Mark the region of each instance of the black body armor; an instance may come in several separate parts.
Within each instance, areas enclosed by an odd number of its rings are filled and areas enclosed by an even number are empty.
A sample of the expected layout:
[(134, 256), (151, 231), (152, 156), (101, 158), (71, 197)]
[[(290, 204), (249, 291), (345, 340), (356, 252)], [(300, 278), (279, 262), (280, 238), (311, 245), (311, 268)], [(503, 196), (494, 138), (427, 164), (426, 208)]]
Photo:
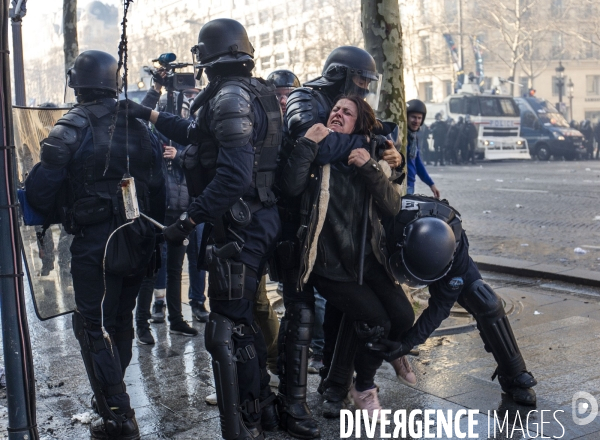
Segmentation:
[(198, 197), (214, 177), (219, 148), (238, 147), (248, 143), (253, 133), (254, 115), (251, 109), (251, 104), (257, 101), (267, 116), (268, 124), (265, 139), (254, 143), (254, 163), (251, 187), (256, 191), (260, 205), (251, 206), (252, 212), (263, 206), (271, 206), (277, 201), (272, 190), (277, 164), (277, 156), (281, 140), (281, 115), (279, 105), (275, 96), (273, 86), (267, 85), (255, 78), (239, 77), (228, 77), (206, 93), (200, 94), (202, 101), (195, 104), (203, 106), (198, 113), (197, 127), (199, 131), (207, 119), (207, 111), (213, 109), (213, 117), (210, 123), (210, 135), (200, 136), (200, 145), (192, 145), (185, 151), (184, 168), (190, 197)]

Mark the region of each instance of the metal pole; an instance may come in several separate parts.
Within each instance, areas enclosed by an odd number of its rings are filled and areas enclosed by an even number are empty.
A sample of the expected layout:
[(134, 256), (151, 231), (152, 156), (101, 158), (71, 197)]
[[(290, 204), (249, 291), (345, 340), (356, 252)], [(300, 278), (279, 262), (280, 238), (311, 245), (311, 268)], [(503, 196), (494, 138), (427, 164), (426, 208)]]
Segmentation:
[(12, 1), (14, 7), (10, 11), (10, 15), (12, 26), (13, 48), (13, 61), (14, 73), (15, 95), (15, 105), (26, 106), (26, 94), (23, 56), (22, 33), (22, 20), (26, 13), (26, 0)]
[(571, 95), (569, 95), (569, 99), (570, 103), (569, 105), (570, 109), (570, 120), (573, 120), (573, 96)]
[(459, 68), (464, 71), (463, 54), (463, 26), (462, 19), (463, 21), (462, 14), (462, 0), (458, 0), (458, 26), (459, 48)]
[(7, 382), (8, 428), (8, 440), (39, 440), (36, 422), (34, 371), (24, 297), (22, 259), (22, 248), (17, 219), (18, 208), (15, 187), (15, 167), (10, 78), (10, 61), (8, 43), (9, 0), (2, 0), (0, 15), (0, 122), (3, 137), (0, 141), (0, 243), (0, 300), (5, 370)]

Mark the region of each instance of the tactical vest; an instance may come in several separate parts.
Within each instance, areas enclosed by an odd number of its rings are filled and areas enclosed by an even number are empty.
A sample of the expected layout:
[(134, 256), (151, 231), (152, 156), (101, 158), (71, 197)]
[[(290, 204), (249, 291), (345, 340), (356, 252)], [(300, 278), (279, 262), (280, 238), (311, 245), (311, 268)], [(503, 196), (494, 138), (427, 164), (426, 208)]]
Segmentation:
[[(228, 77), (214, 83), (214, 87), (209, 86), (202, 95), (201, 102), (194, 104), (203, 106), (198, 113), (198, 130), (202, 129), (209, 107), (208, 103), (226, 84), (233, 84), (240, 87), (250, 95), (253, 103), (258, 102), (267, 116), (267, 128), (265, 138), (253, 143), (254, 157), (251, 187), (256, 190), (258, 200), (246, 200), (252, 205), (254, 201), (253, 211), (263, 206), (272, 206), (277, 200), (272, 190), (277, 166), (277, 157), (282, 135), (281, 111), (272, 86), (264, 84), (256, 78), (238, 77)], [(184, 166), (188, 188), (191, 197), (198, 197), (206, 187), (213, 179), (216, 172), (216, 164), (219, 148), (222, 148), (213, 133), (206, 134), (203, 130), (200, 139), (200, 144), (191, 146), (187, 149), (184, 158)]]
[(129, 161), (129, 172), (135, 179), (136, 190), (141, 209), (149, 208), (149, 183), (152, 176), (152, 146), (147, 128), (140, 121), (133, 119), (128, 119), (122, 111), (118, 113), (115, 122), (115, 113), (117, 109), (113, 99), (109, 99), (79, 105), (69, 112), (71, 122), (74, 117), (84, 118), (91, 130), (93, 141), (93, 153), (85, 161), (83, 170), (71, 170), (72, 174), (79, 176), (83, 175), (83, 185), (72, 186), (75, 204), (80, 199), (94, 196), (103, 199), (113, 201), (113, 209), (119, 193), (119, 184), (128, 170)]

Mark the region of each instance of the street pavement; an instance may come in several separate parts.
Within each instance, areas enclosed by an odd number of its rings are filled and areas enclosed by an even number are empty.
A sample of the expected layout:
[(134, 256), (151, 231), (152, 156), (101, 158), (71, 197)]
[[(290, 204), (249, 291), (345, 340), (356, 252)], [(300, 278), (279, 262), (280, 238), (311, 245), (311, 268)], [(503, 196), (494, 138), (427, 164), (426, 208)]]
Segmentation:
[[(376, 376), (382, 406), (390, 411), (479, 409), (473, 431), (481, 438), (527, 438), (600, 439), (600, 417), (585, 426), (574, 423), (572, 405), (573, 393), (586, 392), (600, 400), (600, 369), (597, 365), (597, 354), (600, 349), (600, 288), (571, 284), (544, 277), (527, 278), (484, 271), (484, 277), (503, 299), (528, 368), (538, 380), (536, 414), (529, 408), (516, 405), (502, 393), (497, 382), (490, 380), (496, 366), (492, 356), (485, 352), (481, 340), (471, 324), (456, 326), (455, 334), (433, 337), (419, 348), (419, 355), (410, 359), (419, 381), (414, 389), (398, 383), (391, 366), (385, 363)], [(592, 270), (598, 269), (600, 227), (599, 188), (600, 162), (507, 162), (461, 167), (428, 167), (440, 191), (462, 214), (473, 254)], [(194, 338), (168, 334), (168, 324), (151, 324), (157, 343), (153, 346), (139, 346), (134, 340), (134, 355), (125, 379), (144, 439), (221, 439), (217, 408), (204, 403), (204, 397), (214, 391), (210, 358), (204, 347), (204, 324), (193, 322), (201, 334)], [(86, 439), (88, 426), (75, 418), (89, 414), (91, 393), (68, 315), (40, 323), (29, 303), (28, 310), (37, 385), (37, 418), (41, 439)], [(309, 375), (309, 405), (321, 427), (323, 439), (340, 439), (340, 421), (321, 418), (317, 376)], [(0, 438), (6, 435), (7, 422), (5, 392), (0, 389)], [(509, 424), (493, 435), (494, 411), (500, 422), (506, 417)], [(284, 433), (268, 433), (267, 438), (292, 439)], [(184, 304), (184, 316), (191, 321), (190, 308)], [(275, 307), (281, 308), (276, 296), (270, 293)], [(575, 254), (576, 246), (586, 250), (587, 254)], [(418, 192), (427, 193), (428, 188), (417, 184)], [(466, 432), (467, 417), (458, 423)], [(439, 438), (461, 438), (456, 433)]]
[[(476, 165), (458, 166), (426, 166), (441, 193), (462, 215), (464, 227), (468, 235), (472, 254), (510, 258), (566, 267), (598, 271), (600, 267), (600, 161), (557, 161), (541, 162), (533, 160), (481, 162)], [(431, 195), (429, 188), (417, 179), (416, 192)], [(585, 254), (576, 253), (575, 248), (580, 248)]]

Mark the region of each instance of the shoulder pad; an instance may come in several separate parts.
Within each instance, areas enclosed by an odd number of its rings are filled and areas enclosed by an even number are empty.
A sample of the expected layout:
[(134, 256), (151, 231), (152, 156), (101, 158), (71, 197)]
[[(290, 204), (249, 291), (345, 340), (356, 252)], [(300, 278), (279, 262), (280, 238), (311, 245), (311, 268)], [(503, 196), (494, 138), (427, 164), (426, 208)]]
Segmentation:
[(57, 123), (58, 124), (71, 126), (79, 128), (82, 128), (90, 124), (89, 123), (84, 111), (76, 107), (70, 111), (58, 120)]
[(80, 139), (81, 128), (69, 125), (56, 124), (50, 132), (48, 136), (48, 140), (55, 139), (61, 143), (67, 145), (72, 145), (77, 143)]
[(318, 103), (312, 94), (312, 90), (308, 88), (295, 88), (290, 94), (287, 101), (285, 118), (289, 133), (295, 138), (319, 121), (318, 114)]
[(226, 84), (215, 96), (211, 101), (212, 118), (211, 127), (217, 139), (222, 146), (227, 147), (237, 147), (246, 145), (249, 141), (253, 131), (254, 115), (251, 105), (251, 97), (250, 93), (240, 86), (233, 84)]

